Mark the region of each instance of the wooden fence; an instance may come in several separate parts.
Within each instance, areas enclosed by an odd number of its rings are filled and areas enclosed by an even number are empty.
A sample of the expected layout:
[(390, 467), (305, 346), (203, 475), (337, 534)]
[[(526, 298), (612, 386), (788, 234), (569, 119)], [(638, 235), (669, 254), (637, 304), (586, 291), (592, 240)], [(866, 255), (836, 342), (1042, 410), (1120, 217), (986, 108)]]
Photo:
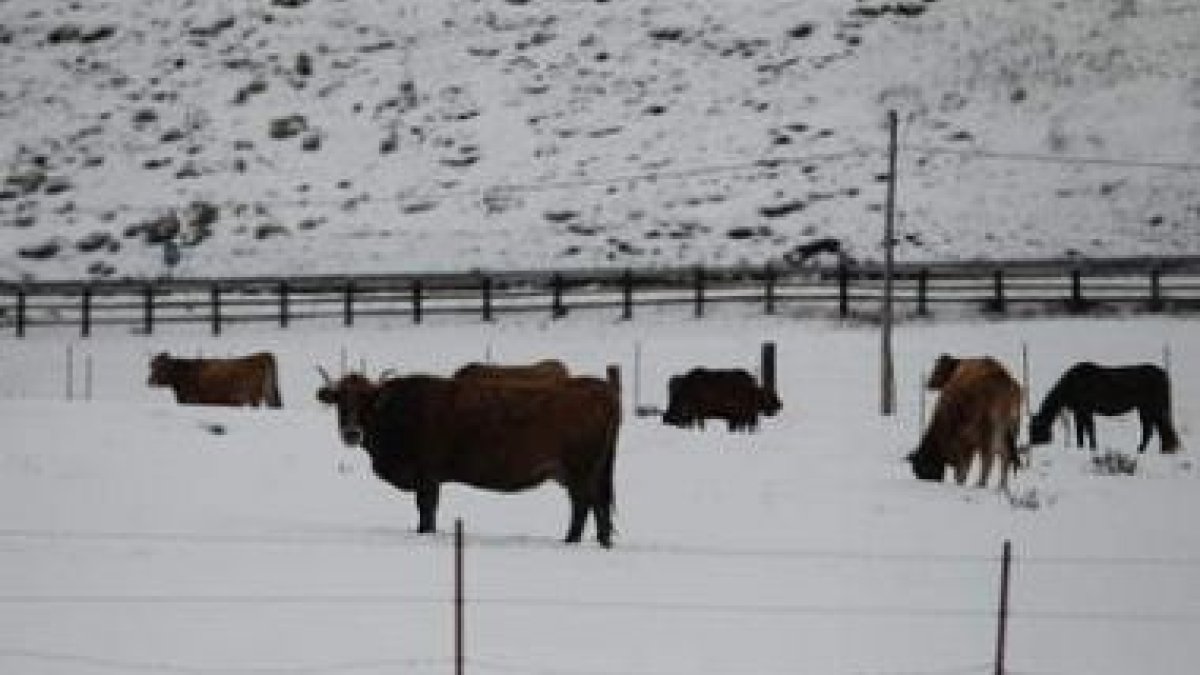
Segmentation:
[[(844, 264), (822, 267), (700, 267), (642, 270), (593, 270), (223, 278), (163, 278), (151, 280), (0, 282), (0, 330), (22, 337), (35, 327), (75, 325), (85, 338), (98, 326), (129, 326), (151, 335), (159, 325), (171, 323), (207, 324), (216, 335), (229, 323), (274, 323), (283, 328), (302, 320), (339, 321), (347, 327), (366, 317), (403, 317), (417, 324), (434, 315), (475, 315), (487, 322), (502, 314), (540, 312), (557, 319), (582, 310), (611, 310), (623, 319), (633, 319), (637, 308), (672, 305), (687, 307), (698, 318), (715, 303), (758, 304), (766, 314), (787, 312), (845, 318), (879, 316), (884, 273), (880, 264)], [(1161, 258), (1115, 258), (1099, 260), (1043, 260), (897, 264), (894, 271), (894, 304), (900, 318), (932, 316), (952, 308), (983, 313), (1080, 314), (1109, 311), (1178, 313), (1200, 311), (1200, 256)]]

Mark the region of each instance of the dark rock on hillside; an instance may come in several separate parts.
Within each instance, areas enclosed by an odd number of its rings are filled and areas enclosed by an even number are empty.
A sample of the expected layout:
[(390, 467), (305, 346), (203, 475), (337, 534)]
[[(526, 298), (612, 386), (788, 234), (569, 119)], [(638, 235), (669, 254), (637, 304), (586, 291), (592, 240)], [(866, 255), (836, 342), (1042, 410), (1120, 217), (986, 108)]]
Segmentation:
[(86, 253), (96, 252), (109, 246), (112, 244), (117, 243), (110, 233), (101, 231), (96, 231), (84, 237), (77, 241), (75, 246), (77, 250)]
[(234, 27), (236, 24), (236, 18), (229, 16), (218, 20), (207, 26), (194, 27), (189, 30), (189, 35), (193, 37), (202, 38), (214, 38), (224, 31)]
[(759, 212), (763, 217), (770, 218), (778, 218), (786, 216), (804, 209), (806, 205), (805, 201), (795, 200), (780, 204), (760, 207)]
[(285, 140), (296, 136), (302, 133), (308, 129), (307, 119), (302, 115), (298, 114), (295, 114), (273, 119), (269, 124), (269, 137), (275, 140)]
[(18, 250), (19, 257), (35, 260), (44, 260), (52, 258), (58, 255), (61, 250), (62, 246), (60, 242), (56, 240), (48, 240), (48, 241), (30, 246), (23, 247)]

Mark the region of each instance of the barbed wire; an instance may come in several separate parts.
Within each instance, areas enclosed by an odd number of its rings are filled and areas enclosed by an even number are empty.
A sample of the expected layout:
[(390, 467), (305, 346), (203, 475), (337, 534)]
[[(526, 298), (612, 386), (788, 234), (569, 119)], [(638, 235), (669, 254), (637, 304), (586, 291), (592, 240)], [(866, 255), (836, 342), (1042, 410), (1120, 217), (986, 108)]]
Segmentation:
[[(199, 546), (289, 547), (298, 546), (410, 547), (416, 542), (427, 543), (431, 546), (451, 545), (448, 537), (429, 537), (405, 532), (305, 534), (271, 533), (151, 532), (99, 530), (90, 531), (48, 528), (0, 528), (0, 540), (26, 540), (74, 544), (134, 542), (144, 544)], [(666, 543), (653, 544), (632, 542), (613, 551), (619, 555), (642, 555), (708, 558), (746, 558), (792, 560), (880, 562), (884, 563), (997, 564), (1003, 559), (999, 553), (932, 551), (891, 551), (860, 549), (841, 549), (701, 546)], [(1172, 567), (1200, 573), (1200, 556), (1172, 556), (1059, 554), (1043, 555), (1016, 553), (1011, 560), (1020, 566), (1134, 567)]]
[(335, 673), (384, 670), (394, 672), (398, 669), (443, 670), (451, 663), (448, 659), (387, 659), (354, 661), (288, 666), (243, 665), (226, 667), (212, 666), (202, 666), (164, 661), (146, 661), (70, 653), (64, 653), (25, 649), (0, 649), (0, 658), (7, 658), (38, 662), (64, 664), (124, 672), (176, 673), (184, 675), (235, 675), (239, 674), (256, 675), (316, 675)]

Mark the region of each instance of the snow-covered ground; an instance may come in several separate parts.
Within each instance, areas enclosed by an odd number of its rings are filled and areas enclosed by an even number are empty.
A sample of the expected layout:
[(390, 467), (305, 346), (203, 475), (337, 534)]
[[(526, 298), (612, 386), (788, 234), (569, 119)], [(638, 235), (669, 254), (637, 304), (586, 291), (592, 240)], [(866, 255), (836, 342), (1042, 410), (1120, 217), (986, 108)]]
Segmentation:
[(1199, 254), (1200, 54), (1195, 3), (1188, 0), (1046, 0), (873, 2), (756, 0), (466, 0), (212, 1), (182, 0), (4, 0), (0, 10), (0, 279), (150, 276), (164, 272), (163, 241), (183, 246), (179, 274), (361, 272), (766, 263), (815, 238), (836, 237), (854, 258), (879, 259), (889, 109), (900, 115), (898, 256), (909, 259)]
[[(897, 331), (899, 414), (889, 419), (878, 415), (878, 331), (867, 325), (771, 318), (731, 305), (700, 321), (666, 310), (623, 323), (597, 312), (552, 323), (525, 316), (485, 325), (468, 319), (434, 318), (424, 324), (363, 322), (352, 330), (315, 322), (285, 330), (232, 327), (217, 340), (195, 327), (168, 327), (149, 338), (114, 329), (81, 342), (68, 330), (2, 341), (0, 374), (0, 672), (29, 674), (154, 673), (437, 673), (452, 669), (452, 522), (465, 520), (468, 672), (643, 675), (741, 673), (986, 673), (993, 658), (1001, 542), (1010, 538), (1015, 552), (1008, 654), (1011, 673), (1065, 674), (1192, 673), (1200, 657), (1200, 528), (1200, 469), (1195, 463), (1200, 405), (1200, 324), (1168, 319), (907, 323)], [(622, 430), (617, 468), (618, 536), (613, 549), (560, 544), (568, 509), (562, 491), (552, 485), (511, 497), (450, 487), (440, 508), (441, 535), (417, 536), (412, 501), (373, 478), (361, 455), (335, 438), (332, 415), (315, 401), (316, 364), (444, 373), (467, 360), (523, 361), (557, 355), (579, 372), (599, 374), (609, 362), (624, 368), (626, 408), (663, 402), (666, 377), (696, 364), (755, 367), (764, 340), (778, 343), (783, 413), (752, 435), (678, 430), (628, 414)], [(1060, 372), (1077, 360), (1170, 363), (1183, 454), (1140, 456), (1135, 475), (1099, 475), (1087, 454), (1058, 443), (1034, 451), (1032, 467), (1015, 480), (1018, 506), (992, 489), (920, 483), (901, 459), (917, 442), (921, 380), (937, 353), (992, 354), (1020, 378), (1023, 346), (1027, 348), (1034, 406)], [(148, 357), (155, 352), (233, 354), (265, 347), (280, 356), (285, 410), (259, 411), (181, 407), (145, 384)], [(1099, 421), (1103, 449), (1133, 453), (1137, 423), (1125, 418)], [(65, 401), (67, 348), (75, 356), (73, 401)], [(92, 399), (80, 401), (90, 360)]]

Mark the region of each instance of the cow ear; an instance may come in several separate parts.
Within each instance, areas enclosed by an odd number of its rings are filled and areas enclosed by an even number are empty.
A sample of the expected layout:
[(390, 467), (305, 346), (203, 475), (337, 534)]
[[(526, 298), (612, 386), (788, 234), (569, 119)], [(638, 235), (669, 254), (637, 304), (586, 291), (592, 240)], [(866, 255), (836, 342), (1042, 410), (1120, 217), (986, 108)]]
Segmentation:
[(316, 396), (319, 401), (326, 404), (334, 404), (337, 400), (337, 395), (335, 391), (329, 387), (321, 387), (317, 392)]

